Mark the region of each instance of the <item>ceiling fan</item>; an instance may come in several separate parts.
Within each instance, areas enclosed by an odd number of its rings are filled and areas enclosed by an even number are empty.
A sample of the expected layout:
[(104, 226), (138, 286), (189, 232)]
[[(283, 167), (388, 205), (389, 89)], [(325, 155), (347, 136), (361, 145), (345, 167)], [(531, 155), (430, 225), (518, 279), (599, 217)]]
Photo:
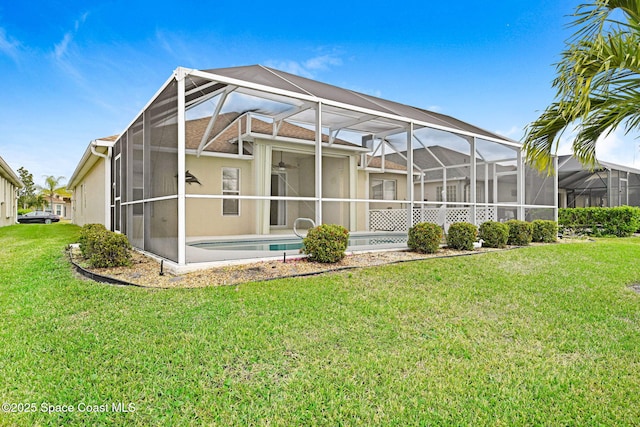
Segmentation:
[(288, 169), (293, 169), (297, 168), (296, 166), (289, 164), (285, 163), (283, 160), (283, 153), (284, 152), (280, 151), (280, 161), (276, 164), (272, 165), (274, 169), (281, 171), (284, 171)]

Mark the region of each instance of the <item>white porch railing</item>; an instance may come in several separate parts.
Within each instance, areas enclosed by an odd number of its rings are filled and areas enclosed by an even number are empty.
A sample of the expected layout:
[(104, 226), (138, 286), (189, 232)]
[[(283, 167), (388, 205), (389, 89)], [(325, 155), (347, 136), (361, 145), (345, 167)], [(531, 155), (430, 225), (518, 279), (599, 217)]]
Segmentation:
[[(457, 208), (419, 208), (413, 209), (412, 215), (413, 223), (426, 222), (448, 225), (455, 222), (471, 222), (471, 207), (459, 207)], [(369, 229), (372, 231), (406, 231), (409, 227), (407, 221), (407, 213), (406, 209), (377, 209), (369, 211)], [(489, 220), (497, 220), (496, 207), (475, 207), (476, 219), (475, 223), (480, 224)]]

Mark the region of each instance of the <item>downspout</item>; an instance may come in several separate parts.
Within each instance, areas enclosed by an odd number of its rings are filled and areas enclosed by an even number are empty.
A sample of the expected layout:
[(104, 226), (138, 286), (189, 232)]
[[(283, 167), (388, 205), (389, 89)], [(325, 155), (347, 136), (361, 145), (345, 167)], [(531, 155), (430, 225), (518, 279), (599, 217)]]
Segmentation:
[(105, 227), (109, 228), (111, 223), (111, 210), (110, 206), (111, 202), (110, 196), (111, 192), (111, 167), (110, 162), (112, 155), (112, 146), (107, 147), (107, 154), (103, 154), (96, 151), (97, 144), (95, 140), (90, 143), (91, 152), (92, 154), (105, 159), (105, 181), (104, 185), (105, 195), (105, 200), (104, 223)]

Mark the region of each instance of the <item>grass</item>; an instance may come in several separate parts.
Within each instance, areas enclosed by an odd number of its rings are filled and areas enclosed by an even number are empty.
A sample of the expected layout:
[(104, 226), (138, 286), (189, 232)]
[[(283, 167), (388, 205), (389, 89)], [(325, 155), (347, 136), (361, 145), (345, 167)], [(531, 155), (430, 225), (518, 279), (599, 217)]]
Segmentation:
[[(637, 425), (640, 415), (640, 296), (627, 287), (640, 281), (640, 239), (603, 239), (593, 243), (558, 244), (457, 258), (427, 260), (321, 276), (207, 289), (157, 290), (116, 287), (77, 279), (72, 273), (61, 249), (77, 237), (78, 228), (69, 224), (11, 226), (0, 229), (0, 401), (7, 403), (34, 404), (36, 412), (0, 413), (0, 425), (522, 425)], [(65, 412), (54, 405), (70, 405), (75, 412)], [(119, 403), (129, 408), (131, 412), (115, 412)]]

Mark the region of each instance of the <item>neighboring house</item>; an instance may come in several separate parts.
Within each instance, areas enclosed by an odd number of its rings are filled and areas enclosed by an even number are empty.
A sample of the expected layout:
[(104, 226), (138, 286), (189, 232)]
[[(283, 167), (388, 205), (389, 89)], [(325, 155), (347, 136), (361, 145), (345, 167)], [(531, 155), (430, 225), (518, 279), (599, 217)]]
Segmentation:
[(10, 225), (16, 223), (17, 219), (17, 193), (18, 189), (23, 187), (23, 184), (18, 176), (7, 164), (0, 156), (0, 226)]
[(51, 206), (51, 202), (48, 197), (46, 198), (48, 204), (45, 210), (54, 214), (58, 216), (62, 219), (66, 219), (68, 220), (72, 219), (71, 215), (72, 211), (71, 206), (71, 194), (64, 192), (60, 192), (58, 193), (54, 193), (53, 202), (53, 206)]
[(633, 168), (602, 161), (597, 161), (597, 165), (592, 172), (572, 156), (566, 155), (558, 158), (558, 180), (559, 194), (558, 207), (562, 208), (571, 207), (612, 207), (625, 205), (634, 206), (640, 206), (640, 170)]
[(406, 231), (412, 224), (428, 219), (445, 225), (461, 220), (478, 223), (491, 219), (542, 217), (556, 218), (556, 179), (541, 177), (524, 166), (519, 143), (444, 115), (347, 90), (261, 66), (250, 66), (203, 71), (178, 68), (143, 110), (119, 136), (92, 141), (67, 185), (73, 193), (73, 221), (80, 225), (97, 222), (127, 235), (133, 246), (182, 266), (204, 260), (191, 244), (196, 241), (292, 234), (301, 218), (343, 225), (353, 233), (381, 230)]

